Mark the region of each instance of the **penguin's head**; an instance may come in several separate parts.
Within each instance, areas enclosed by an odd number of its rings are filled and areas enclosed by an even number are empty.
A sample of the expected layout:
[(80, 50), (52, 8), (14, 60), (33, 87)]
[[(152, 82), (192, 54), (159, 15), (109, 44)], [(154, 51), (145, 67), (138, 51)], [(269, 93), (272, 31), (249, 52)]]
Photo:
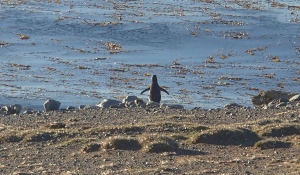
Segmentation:
[(152, 83), (157, 83), (157, 77), (158, 76), (154, 75), (152, 77)]

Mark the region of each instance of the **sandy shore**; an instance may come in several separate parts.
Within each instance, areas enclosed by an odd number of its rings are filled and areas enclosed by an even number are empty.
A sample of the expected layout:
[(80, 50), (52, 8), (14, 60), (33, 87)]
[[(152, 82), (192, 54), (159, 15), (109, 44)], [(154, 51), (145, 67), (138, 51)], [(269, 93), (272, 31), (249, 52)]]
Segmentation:
[(289, 110), (283, 108), (277, 109), (251, 109), (241, 108), (210, 110), (190, 110), (144, 109), (140, 108), (132, 109), (108, 109), (46, 112), (39, 115), (9, 115), (0, 117), (0, 174), (7, 174), (286, 174), (298, 174), (300, 170), (300, 107), (295, 107)]

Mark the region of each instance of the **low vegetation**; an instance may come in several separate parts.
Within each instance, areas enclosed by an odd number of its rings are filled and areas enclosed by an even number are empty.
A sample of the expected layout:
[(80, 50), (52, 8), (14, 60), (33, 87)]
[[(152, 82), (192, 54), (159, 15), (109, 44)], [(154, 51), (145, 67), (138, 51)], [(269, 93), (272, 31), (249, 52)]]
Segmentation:
[(229, 128), (216, 128), (205, 131), (195, 135), (191, 138), (192, 143), (204, 143), (222, 145), (235, 145), (252, 146), (260, 139), (256, 133), (248, 129), (242, 128), (233, 128), (227, 127)]
[[(101, 148), (114, 150), (118, 149), (123, 150), (142, 150), (146, 152), (152, 152), (156, 153), (163, 152), (172, 152), (179, 148), (179, 143), (225, 145), (252, 146), (263, 149), (272, 148), (284, 148), (293, 145), (288, 142), (282, 142), (278, 140), (271, 139), (294, 135), (300, 135), (300, 126), (298, 123), (282, 122), (277, 119), (265, 119), (245, 124), (246, 127), (236, 127), (236, 125), (222, 125), (214, 127), (185, 122), (181, 123), (165, 122), (158, 122), (134, 125), (91, 127), (85, 130), (81, 130), (65, 128), (53, 129), (45, 129), (45, 127), (29, 130), (7, 130), (1, 133), (0, 138), (0, 143), (29, 142), (48, 142), (46, 141), (59, 142), (59, 147), (65, 147), (81, 145), (84, 152), (90, 152), (101, 149), (95, 149), (91, 141), (96, 141), (99, 146), (101, 142)], [(295, 139), (295, 145), (299, 145), (299, 140)]]
[(140, 143), (136, 139), (128, 137), (116, 136), (117, 137), (113, 137), (109, 138), (103, 142), (103, 148), (106, 149), (112, 149), (117, 150), (115, 149), (126, 150), (139, 150), (141, 147)]
[(266, 149), (281, 148), (287, 148), (291, 146), (291, 143), (287, 142), (280, 141), (274, 140), (264, 140), (257, 142), (254, 146), (255, 148)]

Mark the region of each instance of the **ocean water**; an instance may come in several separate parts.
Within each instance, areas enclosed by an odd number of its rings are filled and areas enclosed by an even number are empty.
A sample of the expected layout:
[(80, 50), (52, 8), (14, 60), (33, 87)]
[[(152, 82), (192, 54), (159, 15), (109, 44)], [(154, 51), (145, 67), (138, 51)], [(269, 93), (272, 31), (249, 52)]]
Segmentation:
[(83, 1), (79, 0), (68, 1), (54, 0), (30, 0), (16, 1), (0, 0), (0, 71), (0, 105), (18, 103), (29, 108), (42, 109), (42, 104), (48, 99), (54, 99), (62, 102), (62, 108), (68, 106), (93, 105), (106, 98), (121, 99), (128, 95), (135, 95), (147, 101), (147, 94), (139, 95), (151, 82), (151, 75), (156, 74), (160, 85), (165, 87), (171, 95), (162, 93), (162, 103), (182, 104), (187, 108), (199, 107), (204, 108), (214, 108), (221, 107), (230, 102), (235, 102), (245, 106), (252, 106), (250, 98), (257, 94), (259, 89), (264, 90), (273, 89), (300, 93), (300, 2), (290, 0), (286, 1), (252, 0), (247, 1), (217, 0), (206, 1), (202, 0), (169, 0), (154, 1), (146, 0), (142, 1), (106, 0), (102, 1), (90, 0)]

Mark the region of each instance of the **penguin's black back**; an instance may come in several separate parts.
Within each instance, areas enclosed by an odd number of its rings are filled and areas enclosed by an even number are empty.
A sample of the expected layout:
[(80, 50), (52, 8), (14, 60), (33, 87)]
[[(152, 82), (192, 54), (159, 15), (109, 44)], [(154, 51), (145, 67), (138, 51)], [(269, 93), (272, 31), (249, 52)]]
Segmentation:
[(155, 102), (160, 103), (161, 99), (161, 93), (160, 86), (159, 86), (157, 81), (157, 77), (158, 76), (154, 75), (152, 77), (152, 84), (150, 86), (150, 93), (149, 97), (150, 101), (154, 101)]
[(161, 99), (161, 91), (163, 91), (167, 93), (168, 94), (169, 94), (166, 90), (162, 88), (158, 85), (157, 77), (158, 76), (154, 75), (152, 77), (152, 82), (149, 87), (141, 92), (141, 94), (148, 90), (150, 90), (149, 100), (152, 101), (159, 103), (160, 103)]

